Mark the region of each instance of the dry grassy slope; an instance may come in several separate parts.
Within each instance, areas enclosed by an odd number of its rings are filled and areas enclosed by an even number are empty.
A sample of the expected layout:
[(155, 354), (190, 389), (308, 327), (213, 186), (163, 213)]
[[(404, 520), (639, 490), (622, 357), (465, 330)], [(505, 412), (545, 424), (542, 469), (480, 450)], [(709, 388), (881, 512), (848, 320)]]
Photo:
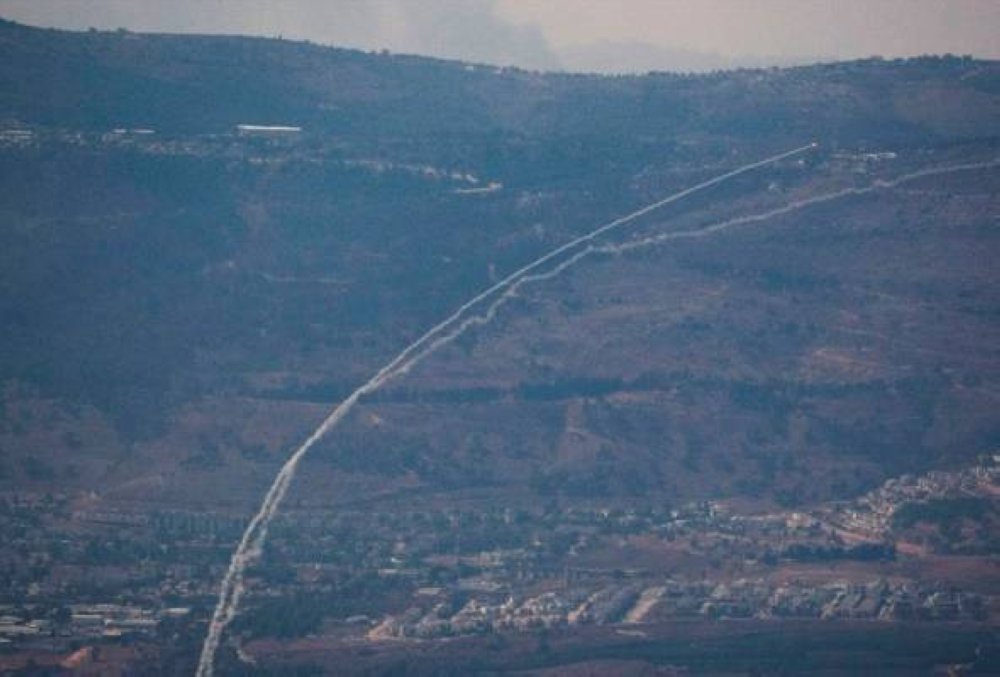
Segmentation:
[[(590, 258), (562, 278), (527, 288), (487, 327), (470, 333), (363, 406), (310, 457), (291, 500), (314, 504), (337, 503), (403, 489), (448, 490), (471, 487), (602, 500), (615, 496), (641, 496), (651, 500), (746, 495), (796, 503), (857, 493), (894, 474), (953, 463), (996, 446), (1000, 300), (993, 265), (997, 251), (998, 173), (994, 169), (922, 179), (890, 191), (829, 203), (757, 225), (619, 255)], [(174, 407), (160, 436), (124, 444), (101, 412), (44, 396), (28, 387), (7, 389), (2, 444), (12, 481), (95, 488), (111, 499), (241, 506), (254, 503), (281, 460), (325, 414), (329, 399), (274, 397), (289, 380), (333, 379), (357, 348), (349, 341), (295, 361), (301, 372), (245, 372), (242, 377), (258, 395), (234, 391)], [(863, 175), (830, 158), (772, 190), (741, 190), (718, 202), (649, 220), (638, 232), (693, 228), (853, 183), (858, 185), (931, 163), (946, 164), (983, 154), (965, 149), (954, 153), (902, 158)]]
[[(386, 454), (400, 469), (417, 467), (427, 481), (452, 483), (455, 475), (485, 482), (531, 484), (544, 494), (561, 492), (582, 497), (622, 494), (680, 497), (766, 494), (794, 503), (850, 494), (893, 474), (955, 462), (974, 450), (987, 451), (998, 441), (998, 292), (992, 260), (997, 250), (998, 172), (993, 169), (919, 180), (894, 190), (810, 209), (766, 224), (584, 264), (566, 277), (525, 292), (497, 323), (429, 361), (396, 387), (400, 398), (459, 398), (464, 388), (472, 399), (491, 387), (498, 392), (483, 402), (390, 402), (366, 406), (343, 436), (332, 436), (309, 465), (311, 475), (327, 465), (350, 469), (355, 453)], [(527, 383), (552, 385), (541, 399), (516, 387)]]

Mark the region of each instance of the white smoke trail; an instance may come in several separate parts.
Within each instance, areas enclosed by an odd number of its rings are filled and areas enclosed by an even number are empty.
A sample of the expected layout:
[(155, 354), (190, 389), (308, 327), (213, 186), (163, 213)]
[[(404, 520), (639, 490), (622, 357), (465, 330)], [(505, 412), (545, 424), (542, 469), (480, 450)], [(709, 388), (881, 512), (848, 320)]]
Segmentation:
[(916, 179), (955, 172), (1000, 167), (1000, 158), (989, 161), (930, 168), (902, 175), (891, 180), (879, 179), (864, 187), (851, 187), (791, 202), (777, 208), (757, 214), (734, 218), (695, 230), (664, 233), (619, 244), (610, 244), (595, 248), (591, 251), (603, 253), (621, 253), (674, 240), (705, 237), (737, 226), (765, 221), (798, 210), (850, 196), (858, 196), (872, 193), (879, 190), (893, 188)]
[[(566, 252), (674, 201), (739, 175), (814, 148), (818, 145), (814, 143), (742, 167), (686, 189), (613, 221), (569, 242), (516, 271), (458, 308), (454, 313), (411, 344), (372, 378), (342, 401), (284, 464), (265, 496), (261, 506), (247, 527), (235, 551), (221, 585), (220, 595), (200, 656), (197, 675), (207, 677), (213, 674), (214, 657), (224, 631), (234, 617), (243, 593), (244, 571), (260, 554), (267, 537), (268, 528), (288, 489), (303, 456), (345, 417), (363, 396), (373, 392), (395, 377), (408, 373), (415, 365), (440, 348), (453, 341), (471, 327), (490, 323), (504, 303), (515, 295), (523, 285), (555, 277), (593, 252), (620, 252), (683, 237), (700, 237), (741, 224), (761, 221), (812, 205), (850, 195), (862, 194), (924, 176), (994, 166), (1000, 161), (924, 170), (889, 181), (877, 181), (866, 188), (851, 188), (803, 200), (757, 215), (733, 219), (694, 231), (670, 233), (614, 246), (595, 247), (589, 244), (548, 271), (537, 273), (532, 272)], [(468, 311), (492, 295), (503, 291), (482, 314), (462, 319)]]

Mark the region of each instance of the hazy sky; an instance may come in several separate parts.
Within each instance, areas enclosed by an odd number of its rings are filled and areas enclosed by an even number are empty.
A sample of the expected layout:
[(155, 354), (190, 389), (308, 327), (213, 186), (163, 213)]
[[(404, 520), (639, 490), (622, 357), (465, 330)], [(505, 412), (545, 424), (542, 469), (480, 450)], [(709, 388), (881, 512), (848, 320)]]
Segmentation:
[(1000, 0), (0, 0), (0, 16), (37, 25), (77, 28), (126, 28), (145, 31), (240, 33), (307, 39), (328, 44), (416, 53), (536, 68), (585, 68), (601, 70), (637, 70), (711, 67), (747, 63), (782, 63), (881, 55), (889, 57), (948, 52), (1000, 59)]

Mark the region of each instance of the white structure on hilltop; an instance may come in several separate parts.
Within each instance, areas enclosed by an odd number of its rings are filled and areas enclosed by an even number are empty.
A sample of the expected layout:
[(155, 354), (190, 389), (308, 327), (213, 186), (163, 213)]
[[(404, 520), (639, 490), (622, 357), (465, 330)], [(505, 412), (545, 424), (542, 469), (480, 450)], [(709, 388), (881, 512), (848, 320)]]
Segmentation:
[(240, 124), (237, 127), (237, 132), (241, 135), (272, 136), (281, 136), (298, 134), (302, 131), (302, 127), (294, 126), (268, 125)]

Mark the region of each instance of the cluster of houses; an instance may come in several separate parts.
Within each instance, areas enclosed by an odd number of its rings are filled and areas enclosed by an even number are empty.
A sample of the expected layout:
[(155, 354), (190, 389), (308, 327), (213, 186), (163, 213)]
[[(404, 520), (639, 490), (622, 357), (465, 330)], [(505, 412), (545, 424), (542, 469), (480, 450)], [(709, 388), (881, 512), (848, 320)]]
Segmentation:
[(401, 615), (387, 617), (368, 633), (368, 638), (374, 640), (406, 638), (430, 638), (507, 631), (526, 631), (570, 625), (589, 624), (602, 625), (620, 620), (635, 603), (641, 590), (635, 586), (610, 586), (594, 591), (579, 589), (547, 592), (517, 600), (512, 595), (503, 599), (486, 597), (470, 599), (455, 609), (449, 601), (438, 600), (428, 610), (413, 606)]
[(39, 608), (28, 608), (11, 605), (0, 606), (0, 645), (22, 644), (26, 642), (52, 639), (90, 641), (154, 637), (164, 619), (179, 619), (187, 617), (191, 611), (186, 607), (174, 607), (153, 609), (132, 605), (109, 603), (77, 604), (62, 608), (54, 612), (42, 613)]
[(993, 454), (990, 458), (974, 466), (952, 471), (932, 471), (920, 476), (905, 475), (887, 480), (882, 486), (846, 505), (840, 506), (825, 520), (851, 531), (859, 532), (875, 538), (881, 538), (887, 535), (892, 526), (892, 518), (897, 510), (907, 504), (925, 502), (936, 499), (990, 497), (1000, 495), (1000, 454)]
[(375, 624), (366, 636), (373, 641), (412, 638), (422, 639), (510, 631), (523, 631), (575, 625), (640, 624), (686, 617), (719, 619), (740, 618), (862, 619), (876, 621), (918, 620), (935, 621), (982, 620), (986, 609), (982, 596), (953, 590), (880, 580), (858, 583), (839, 581), (821, 585), (790, 584), (776, 585), (759, 579), (722, 582), (669, 580), (647, 588), (633, 583), (609, 584), (596, 589), (576, 588), (546, 592), (522, 598), (484, 595), (456, 605), (444, 595)]

